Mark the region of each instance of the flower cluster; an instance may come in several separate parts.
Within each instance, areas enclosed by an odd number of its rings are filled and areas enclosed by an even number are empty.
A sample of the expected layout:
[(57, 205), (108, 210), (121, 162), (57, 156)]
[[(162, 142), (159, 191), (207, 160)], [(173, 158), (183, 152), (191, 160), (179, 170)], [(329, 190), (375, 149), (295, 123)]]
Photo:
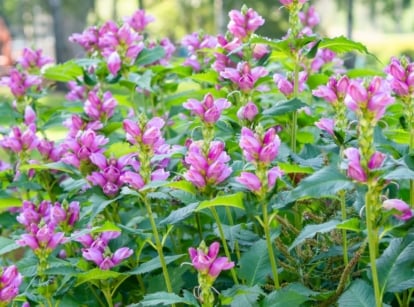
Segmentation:
[(217, 43), (217, 38), (210, 35), (195, 32), (184, 37), (181, 42), (182, 45), (188, 49), (188, 55), (184, 61), (183, 65), (192, 67), (194, 71), (199, 71), (206, 67), (212, 59), (207, 52), (203, 51), (205, 50), (212, 49), (216, 47)]
[(22, 275), (18, 271), (16, 265), (11, 265), (11, 266), (0, 268), (0, 305), (6, 304), (10, 302), (18, 295), (19, 291), (19, 287), (21, 284), (23, 279)]
[(114, 252), (111, 252), (109, 245), (109, 241), (116, 238), (120, 236), (121, 233), (117, 231), (105, 231), (96, 236), (92, 236), (91, 234), (86, 234), (81, 236), (77, 238), (77, 241), (81, 243), (83, 247), (82, 250), (82, 255), (86, 260), (94, 262), (100, 269), (104, 270), (108, 270), (118, 265), (133, 254), (133, 250), (127, 247), (122, 247), (118, 249)]
[(396, 58), (392, 58), (390, 65), (386, 67), (385, 71), (388, 75), (388, 79), (390, 80), (390, 84), (391, 88), (396, 95), (402, 97), (410, 97), (414, 92), (414, 63), (409, 63), (405, 57), (401, 60)]
[[(293, 97), (294, 91), (294, 80), (292, 80), (292, 76), (290, 75), (287, 77), (277, 73), (273, 75), (273, 79), (277, 86), (277, 87), (281, 93), (289, 99)], [(300, 92), (304, 91), (305, 87), (305, 83), (308, 77), (308, 74), (304, 71), (303, 71), (299, 73), (298, 84), (298, 92)]]
[(377, 169), (381, 168), (384, 162), (386, 155), (380, 152), (375, 152), (371, 157), (366, 166), (364, 167), (361, 162), (361, 156), (360, 151), (356, 148), (351, 147), (344, 150), (344, 154), (348, 160), (348, 164), (347, 175), (351, 178), (357, 181), (362, 183), (366, 183), (369, 177), (369, 174)]
[(216, 123), (219, 119), (221, 115), (222, 111), (230, 107), (231, 105), (229, 101), (223, 98), (216, 99), (210, 94), (205, 95), (202, 101), (199, 101), (195, 99), (190, 99), (182, 105), (184, 108), (189, 110), (200, 118), (204, 123), (208, 124), (212, 124)]

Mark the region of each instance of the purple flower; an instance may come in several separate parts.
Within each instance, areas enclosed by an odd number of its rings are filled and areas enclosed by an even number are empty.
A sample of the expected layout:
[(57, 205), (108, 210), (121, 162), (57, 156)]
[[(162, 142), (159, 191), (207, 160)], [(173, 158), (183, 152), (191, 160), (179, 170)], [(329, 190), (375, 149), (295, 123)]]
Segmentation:
[(99, 121), (101, 120), (105, 120), (113, 116), (115, 109), (117, 105), (117, 101), (113, 98), (112, 93), (108, 91), (103, 94), (101, 99), (98, 95), (96, 90), (89, 92), (87, 101), (85, 103), (84, 108), (85, 112), (91, 119)]
[(257, 107), (253, 102), (249, 101), (246, 105), (241, 107), (237, 113), (237, 115), (240, 120), (244, 120), (253, 121), (254, 117), (255, 118), (259, 111)]
[(204, 121), (205, 123), (212, 124), (218, 121), (223, 110), (229, 108), (231, 105), (229, 101), (223, 98), (220, 98), (215, 100), (210, 93), (205, 95), (203, 100), (199, 101), (195, 99), (190, 99), (185, 103), (183, 105), (184, 108), (190, 110)]
[(9, 75), (0, 79), (0, 85), (4, 85), (9, 87), (13, 95), (14, 96), (19, 99), (27, 93), (29, 89), (35, 86), (40, 86), (42, 82), (41, 77), (27, 74), (16, 69), (11, 69)]
[(23, 279), (22, 275), (18, 272), (17, 268), (14, 264), (10, 266), (1, 268), (0, 271), (0, 303), (2, 304), (11, 302), (19, 293), (19, 287), (21, 284)]
[(385, 72), (388, 74), (387, 79), (389, 79), (391, 88), (397, 96), (406, 97), (411, 95), (414, 91), (414, 63), (406, 63), (409, 62), (405, 58), (401, 61), (396, 58), (392, 58), (390, 65), (386, 67)]
[(107, 60), (107, 64), (109, 72), (113, 75), (116, 76), (120, 70), (122, 65), (122, 62), (120, 57), (117, 51), (113, 51), (109, 56)]
[[(256, 194), (262, 193), (262, 188), (264, 183), (260, 181), (259, 177), (255, 174), (248, 172), (241, 172), (240, 176), (236, 177), (236, 181), (244, 185), (247, 189)], [(278, 167), (274, 167), (267, 171), (267, 187), (266, 191), (271, 190), (275, 185), (277, 179), (283, 176), (283, 171)]]
[(145, 10), (137, 10), (129, 17), (124, 18), (124, 22), (125, 22), (130, 25), (129, 26), (135, 30), (135, 31), (140, 32), (144, 31), (147, 25), (155, 20), (154, 16), (148, 15), (146, 14)]
[(16, 243), (22, 246), (28, 246), (36, 252), (40, 250), (45, 250), (49, 253), (55, 249), (58, 245), (63, 243), (67, 240), (64, 237), (64, 233), (60, 232), (55, 232), (55, 226), (52, 224), (46, 224), (38, 228), (36, 225), (32, 224), (32, 232), (28, 234), (21, 235), (21, 239), (17, 240)]
[(320, 20), (319, 14), (317, 13), (315, 8), (314, 6), (310, 6), (306, 12), (300, 11), (298, 14), (301, 22), (305, 27), (309, 27), (312, 28), (319, 24)]
[(232, 35), (237, 38), (242, 40), (244, 39), (253, 33), (261, 26), (264, 24), (264, 19), (255, 11), (251, 8), (247, 9), (242, 9), (242, 11), (232, 10), (229, 13), (230, 21), (227, 28)]
[[(288, 7), (292, 6), (295, 2), (296, 0), (279, 0), (281, 4)], [(309, 0), (297, 0), (297, 2), (297, 3), (302, 4), (306, 3)]]
[(33, 50), (29, 48), (24, 48), (22, 54), (22, 56), (16, 61), (25, 69), (35, 68), (39, 69), (43, 67), (45, 65), (53, 62), (54, 61), (50, 58), (41, 54), (44, 52), (40, 49), (36, 50)]
[(39, 140), (36, 134), (36, 128), (35, 124), (31, 124), (27, 126), (26, 130), (22, 131), (20, 128), (16, 126), (11, 129), (9, 136), (5, 136), (0, 142), (0, 146), (6, 149), (9, 149), (16, 153), (19, 153), (23, 151), (31, 151), (37, 148)]
[(262, 66), (251, 68), (248, 62), (240, 62), (237, 66), (237, 68), (226, 68), (220, 72), (220, 76), (233, 82), (240, 90), (248, 92), (254, 89), (256, 82), (261, 78), (267, 75), (268, 71)]
[(211, 277), (214, 281), (220, 273), (224, 270), (228, 270), (234, 267), (234, 262), (230, 262), (226, 257), (221, 257), (217, 258), (220, 247), (220, 244), (217, 242), (212, 243), (208, 249), (203, 241), (197, 249), (192, 247), (188, 250), (193, 265), (196, 270), (202, 275), (207, 275)]
[(322, 118), (317, 122), (314, 124), (320, 129), (327, 132), (329, 134), (333, 136), (334, 134), (335, 120), (328, 118)]
[(137, 123), (129, 119), (124, 120), (123, 127), (126, 133), (126, 138), (130, 143), (134, 144), (138, 144), (142, 146), (145, 146), (150, 149), (156, 154), (161, 153), (162, 149), (165, 144), (165, 140), (162, 136), (162, 131), (160, 130), (164, 127), (165, 121), (159, 117), (155, 117), (151, 119), (142, 127), (143, 123)]
[(409, 205), (403, 201), (399, 199), (388, 199), (383, 202), (382, 207), (386, 210), (394, 210), (399, 211), (399, 213), (394, 215), (397, 219), (404, 221), (410, 220), (409, 219), (413, 216), (412, 211)]
[(348, 159), (348, 168), (347, 173), (348, 177), (349, 177), (357, 181), (362, 183), (367, 181), (367, 175), (365, 171), (361, 165), (361, 159), (359, 150), (356, 148), (352, 148), (352, 147), (344, 150), (344, 154)]
[[(294, 82), (292, 79), (292, 75), (287, 78), (280, 74), (276, 74), (272, 77), (277, 86), (280, 92), (288, 98), (289, 98), (293, 95), (294, 89)], [(303, 71), (299, 73), (299, 83), (298, 88), (299, 92), (302, 92), (305, 88), (305, 83), (308, 77), (307, 72)]]
[(130, 171), (127, 171), (121, 175), (120, 178), (121, 182), (130, 186), (134, 189), (139, 190), (145, 185), (145, 183), (143, 179), (139, 173), (134, 172)]
[(279, 148), (281, 141), (274, 128), (269, 129), (261, 135), (258, 134), (246, 127), (243, 127), (241, 133), (241, 138), (239, 144), (247, 161), (251, 162), (258, 163), (270, 164), (276, 157), (278, 153)]
[(329, 80), (327, 85), (320, 86), (312, 92), (314, 96), (322, 98), (328, 102), (334, 105), (339, 102), (343, 100), (347, 92), (350, 80), (347, 76), (344, 76), (339, 79), (332, 77)]

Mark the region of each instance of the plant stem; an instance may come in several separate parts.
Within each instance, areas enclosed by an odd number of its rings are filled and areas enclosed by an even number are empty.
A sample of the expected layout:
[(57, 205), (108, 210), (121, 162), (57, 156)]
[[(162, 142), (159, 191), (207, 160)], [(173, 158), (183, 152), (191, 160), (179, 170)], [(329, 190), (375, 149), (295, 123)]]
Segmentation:
[(376, 304), (377, 307), (382, 307), (382, 297), (380, 289), (377, 270), (376, 261), (378, 250), (378, 229), (374, 226), (375, 218), (375, 210), (378, 203), (378, 199), (376, 194), (371, 185), (368, 185), (368, 190), (365, 197), (366, 215), (366, 219), (368, 238), (369, 253), (372, 279)]
[[(348, 255), (348, 249), (347, 234), (346, 229), (342, 229), (342, 239), (343, 255), (344, 265), (347, 266), (349, 262)], [(345, 192), (346, 191), (342, 190), (339, 193), (340, 195), (341, 213), (342, 221), (345, 221), (347, 217), (346, 208)]]
[(110, 288), (109, 290), (109, 285), (107, 285), (103, 287), (102, 291), (107, 302), (108, 306), (109, 307), (113, 307), (113, 303)]
[[(296, 52), (295, 58), (294, 69), (294, 82), (293, 87), (294, 85), (293, 92), (293, 98), (297, 98), (299, 94), (299, 68), (300, 70), (299, 61), (299, 56)], [(296, 147), (297, 127), (297, 112), (296, 110), (292, 113), (291, 132), (291, 149), (294, 154), (296, 151)]]
[(274, 253), (273, 246), (271, 239), (270, 228), (270, 222), (268, 214), (267, 204), (265, 201), (261, 201), (262, 206), (263, 222), (263, 226), (265, 234), (266, 242), (270, 260), (273, 277), (274, 282), (274, 286), (276, 290), (280, 288), (278, 273), (276, 261)]
[[(230, 261), (231, 259), (231, 258), (229, 250), (227, 243), (222, 226), (217, 212), (215, 208), (216, 207), (210, 207), (211, 211), (216, 222), (221, 239), (226, 256)], [(232, 267), (231, 272), (231, 274), (234, 282), (235, 284), (239, 284), (235, 270)]]
[(153, 215), (151, 206), (147, 200), (147, 199), (144, 194), (143, 197), (147, 212), (151, 225), (153, 234), (155, 239), (156, 248), (159, 256), (166, 286), (169, 293), (173, 293), (173, 289), (171, 283), (165, 259), (163, 252), (163, 248), (159, 235), (158, 231)]

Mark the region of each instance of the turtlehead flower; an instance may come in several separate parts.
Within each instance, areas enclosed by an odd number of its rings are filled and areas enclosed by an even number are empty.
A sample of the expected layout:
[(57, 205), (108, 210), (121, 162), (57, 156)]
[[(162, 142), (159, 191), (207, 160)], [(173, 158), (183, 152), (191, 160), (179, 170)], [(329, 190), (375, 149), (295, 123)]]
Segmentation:
[(98, 121), (104, 121), (108, 119), (114, 115), (115, 109), (117, 105), (117, 102), (112, 95), (112, 93), (108, 91), (103, 93), (102, 97), (99, 97), (97, 91), (92, 91), (88, 93), (88, 97), (84, 105), (84, 109), (86, 114), (93, 120)]
[(54, 224), (50, 223), (42, 226), (40, 228), (36, 225), (32, 224), (31, 227), (31, 232), (26, 234), (22, 234), (19, 240), (16, 241), (16, 243), (22, 246), (27, 246), (31, 248), (35, 253), (40, 255), (45, 252), (49, 254), (59, 245), (66, 242), (63, 232), (55, 232), (56, 228)]
[(36, 134), (37, 130), (35, 125), (36, 124), (32, 123), (27, 126), (26, 130), (21, 130), (18, 126), (12, 127), (11, 131), (8, 136), (5, 136), (0, 142), (0, 146), (4, 148), (4, 149), (8, 149), (16, 153), (19, 153), (23, 151), (31, 151), (37, 148), (38, 144), (39, 144), (39, 140)]
[(345, 98), (349, 84), (350, 80), (346, 75), (338, 79), (335, 77), (330, 77), (327, 86), (323, 85), (318, 87), (317, 89), (312, 92), (314, 96), (319, 97), (334, 105), (341, 101)]
[(384, 160), (385, 162), (386, 155), (380, 152), (375, 152), (370, 158), (367, 165), (366, 170), (361, 164), (361, 158), (360, 151), (356, 148), (351, 147), (344, 150), (344, 154), (348, 160), (348, 165), (347, 176), (359, 182), (363, 183), (367, 182), (368, 178), (368, 171), (372, 171), (381, 167), (382, 167)]
[(230, 33), (235, 37), (242, 40), (249, 36), (256, 31), (259, 27), (263, 25), (265, 21), (258, 13), (251, 8), (247, 8), (243, 7), (242, 11), (232, 10), (229, 13), (230, 21), (227, 27)]
[(24, 72), (20, 72), (19, 70), (15, 69), (11, 69), (8, 76), (4, 77), (0, 79), (0, 85), (8, 86), (11, 92), (15, 98), (19, 99), (26, 95), (29, 90), (33, 87), (37, 87), (41, 85), (42, 81), (41, 77), (33, 75), (30, 75)]
[(70, 101), (82, 101), (86, 99), (87, 97), (86, 93), (87, 89), (86, 86), (82, 85), (80, 85), (75, 81), (71, 81), (67, 82), (67, 84), (69, 91), (66, 95), (65, 98)]
[(202, 101), (194, 99), (190, 99), (182, 105), (184, 108), (189, 110), (196, 115), (201, 118), (201, 120), (208, 124), (212, 124), (216, 123), (219, 119), (221, 115), (222, 111), (230, 107), (231, 103), (227, 100), (223, 98), (215, 99), (210, 93), (206, 95)]
[(308, 1), (309, 0), (279, 0), (281, 4), (287, 7), (290, 7), (294, 5), (294, 4), (298, 4), (302, 5)]
[(314, 124), (320, 129), (327, 132), (329, 135), (333, 136), (334, 134), (335, 121), (334, 119), (326, 118), (322, 118), (317, 122)]
[(315, 7), (314, 6), (310, 6), (306, 11), (300, 11), (298, 14), (300, 20), (303, 25), (303, 26), (312, 28), (314, 27), (320, 23), (320, 19), (319, 15), (316, 11)]
[(53, 62), (52, 58), (42, 55), (43, 51), (41, 49), (35, 50), (28, 48), (24, 48), (22, 52), (22, 55), (17, 61), (23, 68), (27, 70), (32, 69), (39, 69), (48, 64)]
[(242, 172), (239, 177), (236, 177), (236, 181), (237, 181), (246, 187), (247, 189), (256, 194), (260, 194), (265, 183), (268, 186), (265, 188), (265, 192), (270, 191), (275, 185), (277, 179), (282, 177), (284, 173), (279, 167), (274, 167), (267, 171), (267, 183), (261, 182), (257, 175), (249, 172)]
[(345, 99), (345, 103), (350, 110), (359, 113), (368, 112), (374, 115), (374, 122), (376, 122), (382, 118), (385, 113), (387, 106), (393, 103), (395, 99), (390, 95), (389, 84), (383, 79), (379, 77), (374, 77), (366, 88), (361, 81), (353, 80), (350, 82)]
[(189, 166), (189, 170), (184, 174), (184, 178), (191, 182), (200, 189), (204, 189), (208, 185), (215, 185), (219, 184), (225, 180), (230, 176), (232, 169), (227, 164), (230, 160), (230, 158), (224, 149), (224, 143), (218, 141), (214, 141), (209, 144), (208, 154), (203, 154), (203, 142), (201, 141), (191, 142), (184, 162)]
[(409, 205), (403, 201), (399, 199), (388, 199), (383, 202), (382, 207), (386, 210), (395, 210), (399, 212), (393, 216), (402, 221), (406, 221), (412, 218), (413, 214), (411, 209)]
[(143, 122), (139, 123), (129, 119), (124, 120), (123, 124), (123, 128), (126, 133), (126, 139), (132, 144), (139, 144), (144, 145), (153, 150), (153, 152), (157, 154), (165, 143), (161, 130), (164, 126), (165, 122), (162, 118), (158, 117), (154, 117), (148, 121), (144, 124)]
[(237, 117), (241, 120), (253, 121), (256, 116), (259, 112), (258, 108), (257, 107), (253, 102), (249, 101), (246, 105), (241, 107), (238, 111), (237, 113)]
[(124, 22), (126, 22), (132, 28), (137, 32), (143, 32), (149, 23), (153, 22), (155, 19), (153, 16), (146, 14), (145, 10), (137, 10), (129, 17), (124, 18)]
[[(292, 80), (292, 76), (286, 77), (280, 74), (274, 74), (273, 79), (278, 88), (280, 92), (288, 98), (289, 98), (293, 95), (294, 89), (294, 81)], [(308, 77), (307, 73), (303, 71), (299, 73), (299, 84), (298, 88), (299, 92), (302, 92), (305, 88), (305, 83)]]
[(234, 262), (230, 262), (226, 257), (217, 257), (220, 249), (220, 244), (217, 242), (212, 243), (208, 248), (203, 241), (197, 249), (192, 247), (188, 251), (193, 265), (196, 270), (202, 275), (207, 275), (212, 278), (211, 283), (218, 277), (222, 270), (228, 270), (234, 267)]
[(407, 97), (411, 95), (414, 91), (414, 63), (409, 63), (405, 57), (401, 60), (396, 58), (392, 58), (390, 65), (386, 67), (385, 71), (388, 75), (387, 78), (390, 82), (391, 88), (396, 95), (402, 97)]
[(243, 151), (243, 154), (247, 161), (255, 163), (270, 164), (276, 157), (278, 153), (281, 141), (274, 128), (269, 129), (263, 133), (258, 133), (253, 131), (246, 127), (243, 127), (241, 133), (241, 138), (239, 144)]
[(115, 51), (111, 53), (108, 58), (107, 64), (109, 72), (113, 75), (116, 76), (120, 70), (122, 65), (122, 61), (117, 51)]
[(6, 304), (11, 302), (19, 293), (19, 288), (21, 284), (23, 279), (22, 275), (18, 272), (17, 268), (15, 265), (0, 268), (0, 304)]
[(250, 67), (249, 63), (245, 62), (240, 62), (237, 66), (237, 68), (226, 68), (220, 72), (220, 76), (231, 81), (241, 90), (247, 92), (253, 90), (257, 81), (268, 74), (268, 72), (265, 68), (260, 66), (252, 68)]

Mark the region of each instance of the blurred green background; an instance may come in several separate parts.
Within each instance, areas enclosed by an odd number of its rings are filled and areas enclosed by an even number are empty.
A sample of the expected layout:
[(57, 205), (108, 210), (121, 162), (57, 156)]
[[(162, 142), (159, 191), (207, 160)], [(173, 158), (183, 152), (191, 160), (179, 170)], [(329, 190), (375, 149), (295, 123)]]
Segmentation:
[[(257, 10), (266, 20), (266, 24), (260, 29), (259, 33), (272, 38), (280, 38), (287, 29), (287, 12), (281, 6), (278, 0), (247, 0), (243, 1), (233, 0), (0, 0), (0, 14), (6, 21), (13, 38), (13, 52), (15, 59), (19, 54), (20, 50), (25, 46), (44, 49), (45, 53), (56, 58), (59, 63), (73, 57), (82, 55), (82, 51), (68, 41), (68, 36), (74, 32), (80, 32), (88, 25), (99, 23), (109, 19), (120, 20), (123, 16), (130, 15), (135, 9), (143, 8), (156, 18), (156, 22), (151, 23), (148, 28), (149, 35), (154, 38), (169, 37), (177, 44), (185, 34), (200, 30), (210, 34), (225, 33), (228, 17), (227, 12), (232, 9), (239, 9), (244, 4)], [(414, 1), (410, 0), (310, 0), (310, 4), (315, 5), (322, 21), (317, 31), (328, 36), (345, 35), (363, 43), (383, 61), (387, 62), (389, 57), (403, 52), (410, 55), (414, 54)]]

